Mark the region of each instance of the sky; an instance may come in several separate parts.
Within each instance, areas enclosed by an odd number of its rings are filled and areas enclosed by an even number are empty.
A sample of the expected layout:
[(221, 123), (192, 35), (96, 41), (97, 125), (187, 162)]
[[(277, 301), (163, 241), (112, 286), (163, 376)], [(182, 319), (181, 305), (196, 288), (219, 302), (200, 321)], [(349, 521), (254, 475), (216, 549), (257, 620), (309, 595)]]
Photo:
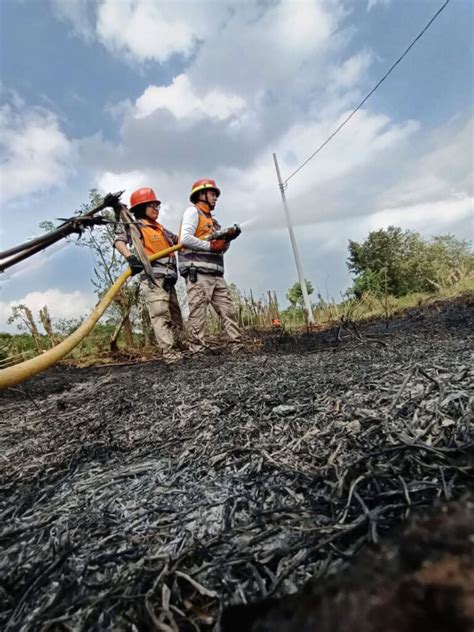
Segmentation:
[[(244, 222), (243, 232), (226, 256), (226, 280), (257, 296), (274, 289), (285, 307), (285, 293), (297, 278), (272, 157), (275, 151), (285, 180), (359, 103), (434, 14), (445, 0), (259, 0), (206, 2), (201, 0), (3, 0), (0, 4), (0, 203), (0, 248), (4, 250), (40, 234), (39, 222), (70, 216), (88, 200), (91, 187), (103, 193), (125, 189), (124, 202), (136, 187), (152, 186), (163, 203), (159, 221), (176, 232), (194, 180), (207, 177), (215, 179), (222, 190), (215, 214), (223, 226)], [(314, 159), (289, 180), (286, 192), (306, 277), (325, 298), (338, 300), (351, 283), (346, 264), (348, 239), (362, 241), (370, 231), (394, 225), (418, 231), (425, 237), (449, 233), (472, 240), (473, 214), (473, 1), (453, 0), (402, 62), (346, 126)], [(45, 304), (56, 319), (84, 316), (96, 301), (91, 280), (93, 262), (85, 249), (63, 243), (0, 275), (0, 331), (13, 331), (6, 323), (13, 305), (26, 302), (35, 314)]]

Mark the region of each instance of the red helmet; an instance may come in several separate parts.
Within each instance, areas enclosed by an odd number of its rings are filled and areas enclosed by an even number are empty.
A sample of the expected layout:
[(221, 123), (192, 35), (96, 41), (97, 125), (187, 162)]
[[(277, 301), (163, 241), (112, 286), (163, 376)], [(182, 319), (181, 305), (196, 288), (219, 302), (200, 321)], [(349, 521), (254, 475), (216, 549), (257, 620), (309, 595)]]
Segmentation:
[(162, 203), (158, 200), (152, 188), (140, 188), (132, 193), (130, 199), (130, 210), (132, 211), (137, 206), (145, 203), (156, 202), (160, 204)]
[(199, 192), (205, 190), (214, 190), (218, 198), (220, 196), (221, 192), (217, 186), (214, 180), (210, 179), (202, 179), (195, 182), (192, 186), (192, 190), (190, 196), (190, 200), (193, 204), (196, 201), (197, 197), (196, 197)]

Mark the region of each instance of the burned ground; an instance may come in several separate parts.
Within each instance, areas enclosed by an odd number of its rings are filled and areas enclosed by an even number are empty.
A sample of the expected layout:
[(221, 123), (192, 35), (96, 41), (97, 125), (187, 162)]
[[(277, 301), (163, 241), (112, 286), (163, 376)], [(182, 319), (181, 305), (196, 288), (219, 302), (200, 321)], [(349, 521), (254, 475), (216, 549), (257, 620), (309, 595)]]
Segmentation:
[(253, 604), (232, 606), (225, 610), (221, 622), (223, 632), (340, 632), (472, 632), (474, 621), (474, 504), (471, 497), (466, 496), (461, 501), (417, 511), (379, 547), (367, 547), (349, 567), (324, 579), (310, 580), (300, 592), (277, 599), (266, 599)]
[(260, 336), (258, 350), (237, 355), (215, 354), (169, 366), (156, 362), (132, 366), (77, 369), (59, 366), (2, 395), (0, 626), (5, 630), (212, 630), (223, 607), (291, 593), (312, 577), (322, 582), (347, 566), (359, 551), (373, 545), (418, 508), (461, 497), (472, 485), (472, 346), (473, 307), (468, 300), (411, 311), (407, 317), (357, 328), (295, 336), (275, 333)]

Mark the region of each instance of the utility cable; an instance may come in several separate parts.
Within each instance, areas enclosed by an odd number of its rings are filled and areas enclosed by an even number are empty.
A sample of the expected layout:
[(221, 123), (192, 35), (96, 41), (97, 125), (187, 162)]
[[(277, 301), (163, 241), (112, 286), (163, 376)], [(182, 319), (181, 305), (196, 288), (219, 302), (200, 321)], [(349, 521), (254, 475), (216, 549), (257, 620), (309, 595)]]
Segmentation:
[(404, 58), (417, 42), (424, 34), (449, 3), (451, 0), (445, 0), (445, 2), (429, 21), (422, 30), (384, 75), (358, 105), (344, 120), (326, 140), (292, 173), (286, 179), (283, 186), (286, 187), (290, 179), (294, 176), (319, 153), (350, 120), (365, 103)]

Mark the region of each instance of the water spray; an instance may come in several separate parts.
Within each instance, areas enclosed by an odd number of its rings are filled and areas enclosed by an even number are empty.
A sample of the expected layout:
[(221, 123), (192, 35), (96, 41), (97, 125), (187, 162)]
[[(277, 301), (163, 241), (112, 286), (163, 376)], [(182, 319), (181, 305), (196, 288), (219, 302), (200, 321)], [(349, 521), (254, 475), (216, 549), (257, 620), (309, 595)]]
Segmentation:
[(206, 237), (205, 240), (208, 241), (219, 239), (220, 240), (230, 241), (234, 239), (240, 235), (243, 227), (249, 227), (256, 223), (256, 218), (250, 218), (238, 224), (237, 223), (230, 227), (219, 230), (214, 232)]
[(240, 228), (247, 227), (248, 227), (255, 223), (256, 222), (256, 218), (251, 218), (249, 219), (244, 221), (239, 224)]

